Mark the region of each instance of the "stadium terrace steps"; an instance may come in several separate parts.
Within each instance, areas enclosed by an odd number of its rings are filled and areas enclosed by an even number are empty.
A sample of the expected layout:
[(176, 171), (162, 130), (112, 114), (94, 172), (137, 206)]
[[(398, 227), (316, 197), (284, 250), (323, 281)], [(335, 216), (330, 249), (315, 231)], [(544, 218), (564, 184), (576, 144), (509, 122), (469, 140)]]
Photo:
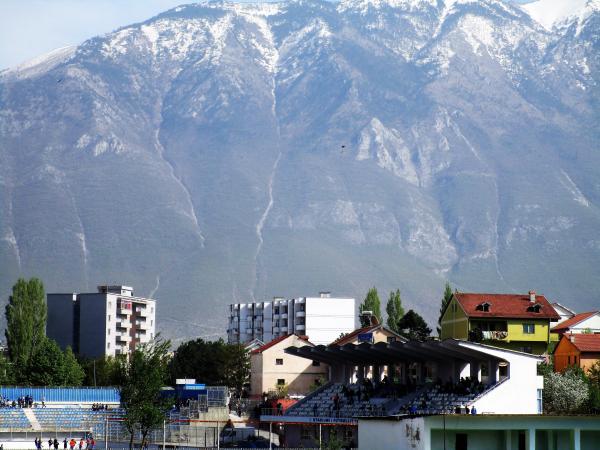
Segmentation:
[(24, 410), (23, 408), (23, 412), (29, 421), (34, 431), (38, 431), (42, 430), (42, 428), (34, 413), (32, 409), (29, 408), (25, 408)]

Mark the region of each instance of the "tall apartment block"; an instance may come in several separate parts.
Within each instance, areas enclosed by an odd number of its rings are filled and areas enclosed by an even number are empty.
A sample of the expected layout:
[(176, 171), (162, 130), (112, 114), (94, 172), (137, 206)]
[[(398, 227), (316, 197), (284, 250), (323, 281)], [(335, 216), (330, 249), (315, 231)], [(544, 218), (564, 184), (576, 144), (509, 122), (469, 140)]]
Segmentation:
[(334, 298), (327, 292), (321, 292), (319, 297), (304, 297), (288, 299), (276, 297), (271, 301), (235, 304), (229, 305), (228, 336), (229, 343), (245, 343), (257, 338), (266, 343), (278, 337), (290, 334), (299, 334), (308, 336), (309, 340), (316, 345), (330, 343), (339, 337), (341, 333), (349, 333), (355, 329), (356, 307), (354, 298)]
[(92, 358), (130, 353), (140, 344), (149, 342), (155, 335), (155, 300), (134, 296), (132, 287), (119, 286), (98, 286), (98, 293), (47, 294), (48, 309), (47, 336), (55, 340), (63, 349), (70, 345), (78, 355)]

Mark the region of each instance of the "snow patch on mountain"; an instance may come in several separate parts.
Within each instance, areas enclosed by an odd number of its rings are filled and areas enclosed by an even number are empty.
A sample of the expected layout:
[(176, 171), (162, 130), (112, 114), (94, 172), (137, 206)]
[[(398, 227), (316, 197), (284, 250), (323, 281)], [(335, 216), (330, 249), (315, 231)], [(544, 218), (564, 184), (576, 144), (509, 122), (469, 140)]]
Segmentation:
[(575, 22), (580, 26), (594, 11), (600, 10), (600, 0), (539, 0), (521, 6), (531, 17), (547, 29), (550, 30), (567, 26)]
[(379, 119), (373, 118), (369, 124), (361, 133), (356, 160), (361, 161), (369, 159), (375, 160), (378, 166), (409, 182), (414, 185), (419, 185), (419, 180), (417, 170), (412, 160), (412, 154), (399, 132), (393, 128), (386, 128)]
[(62, 63), (67, 62), (75, 53), (78, 47), (74, 46), (66, 46), (68, 47), (59, 48), (50, 52), (27, 61), (15, 67), (0, 72), (0, 78), (6, 77), (10, 77), (18, 79), (32, 78), (46, 73)]

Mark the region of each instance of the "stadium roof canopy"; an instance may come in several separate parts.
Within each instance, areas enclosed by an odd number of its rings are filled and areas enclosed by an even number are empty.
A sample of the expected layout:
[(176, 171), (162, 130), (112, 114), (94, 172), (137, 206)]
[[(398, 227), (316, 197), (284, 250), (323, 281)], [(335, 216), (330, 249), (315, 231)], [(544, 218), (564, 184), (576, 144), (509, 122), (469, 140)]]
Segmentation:
[[(434, 341), (420, 342), (414, 341), (404, 342), (347, 344), (340, 346), (330, 346), (320, 345), (316, 346), (290, 347), (285, 349), (286, 353), (292, 355), (333, 365), (347, 364), (358, 365), (384, 365), (402, 362), (421, 362), (434, 361), (440, 363), (450, 363), (458, 360), (466, 362), (479, 361), (504, 361), (504, 359), (498, 356), (498, 349), (489, 347), (485, 345), (451, 339), (441, 341)], [(502, 349), (502, 352), (517, 353), (523, 355), (527, 354), (510, 350)]]

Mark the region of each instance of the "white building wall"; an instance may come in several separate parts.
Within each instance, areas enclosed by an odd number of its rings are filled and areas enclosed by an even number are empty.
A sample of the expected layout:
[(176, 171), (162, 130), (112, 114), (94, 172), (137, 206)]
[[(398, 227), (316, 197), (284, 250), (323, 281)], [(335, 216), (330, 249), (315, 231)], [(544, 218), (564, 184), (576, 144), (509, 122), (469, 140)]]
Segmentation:
[[(485, 352), (508, 362), (509, 377), (485, 395), (473, 403), (479, 414), (491, 413), (496, 414), (538, 414), (538, 389), (543, 389), (543, 377), (537, 375), (537, 366), (542, 358), (523, 353), (509, 351), (486, 346)], [(477, 345), (466, 342), (461, 342), (461, 346), (473, 348), (477, 350), (482, 350)]]
[(356, 316), (355, 299), (351, 298), (316, 298), (313, 297), (305, 299), (306, 303), (306, 328), (305, 333), (309, 338), (311, 342), (317, 345), (328, 344), (339, 338), (341, 333), (351, 333), (355, 328)]
[[(317, 297), (302, 297), (293, 299), (275, 298), (271, 301), (236, 304), (230, 305), (228, 309), (228, 339), (230, 343), (241, 343), (248, 342), (255, 338), (268, 342), (283, 335), (296, 334), (308, 335), (311, 341), (316, 344), (327, 344), (338, 338), (341, 333), (349, 333), (355, 329), (355, 299), (351, 298)], [(260, 303), (263, 308), (257, 308)]]
[(575, 334), (580, 334), (584, 332), (591, 331), (592, 333), (596, 333), (600, 332), (600, 312), (594, 315), (573, 326), (569, 328), (569, 332)]
[(358, 434), (358, 449), (381, 450), (431, 450), (429, 436), (425, 429), (425, 423), (424, 418), (420, 417), (396, 421), (386, 420), (360, 420)]

